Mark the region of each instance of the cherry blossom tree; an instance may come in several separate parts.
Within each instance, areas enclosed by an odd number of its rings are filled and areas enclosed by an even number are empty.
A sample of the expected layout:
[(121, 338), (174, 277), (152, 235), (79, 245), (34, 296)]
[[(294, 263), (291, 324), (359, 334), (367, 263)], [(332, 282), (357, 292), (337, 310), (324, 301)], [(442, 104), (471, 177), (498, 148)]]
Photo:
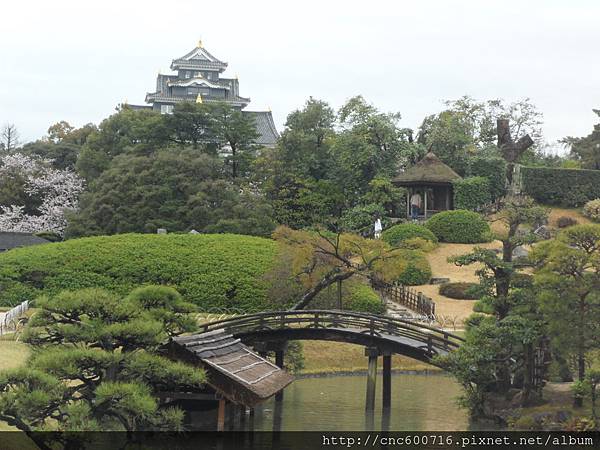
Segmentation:
[(24, 180), (24, 191), (28, 196), (41, 198), (41, 203), (34, 213), (27, 213), (24, 205), (0, 205), (0, 231), (27, 232), (37, 232), (48, 231), (62, 235), (67, 225), (65, 215), (67, 211), (77, 209), (79, 195), (84, 187), (83, 180), (70, 170), (59, 170), (51, 167), (51, 161), (16, 153), (0, 157), (0, 182), (3, 178), (19, 174)]

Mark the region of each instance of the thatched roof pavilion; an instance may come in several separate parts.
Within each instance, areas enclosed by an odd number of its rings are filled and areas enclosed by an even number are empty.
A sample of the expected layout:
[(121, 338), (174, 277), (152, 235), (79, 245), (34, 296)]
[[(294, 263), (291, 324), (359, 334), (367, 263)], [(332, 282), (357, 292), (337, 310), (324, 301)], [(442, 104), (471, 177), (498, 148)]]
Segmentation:
[(401, 187), (406, 187), (408, 191), (407, 204), (407, 209), (410, 209), (410, 198), (412, 194), (419, 193), (424, 201), (423, 215), (425, 219), (430, 215), (442, 210), (446, 210), (453, 209), (453, 182), (462, 178), (454, 170), (440, 160), (433, 152), (428, 152), (421, 161), (397, 175), (392, 179), (392, 183)]

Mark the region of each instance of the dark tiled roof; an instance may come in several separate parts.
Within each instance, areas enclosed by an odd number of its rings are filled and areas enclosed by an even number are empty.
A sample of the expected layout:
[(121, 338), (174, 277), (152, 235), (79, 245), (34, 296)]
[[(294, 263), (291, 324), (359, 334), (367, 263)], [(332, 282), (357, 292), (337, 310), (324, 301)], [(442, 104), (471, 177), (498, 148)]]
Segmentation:
[(48, 243), (49, 241), (29, 233), (7, 232), (0, 232), (0, 251), (9, 250), (15, 248), (21, 247), (25, 247), (35, 245)]
[(421, 161), (394, 177), (392, 181), (398, 184), (435, 183), (443, 183), (448, 184), (453, 181), (461, 178), (455, 171), (445, 164), (433, 153), (429, 151)]
[(228, 64), (213, 56), (212, 54), (202, 47), (196, 47), (185, 55), (172, 61), (171, 69), (175, 70), (179, 68), (188, 69), (200, 69), (217, 70), (221, 71), (225, 70)]
[[(189, 101), (194, 102), (196, 97), (189, 97), (171, 96), (158, 92), (158, 93), (147, 93), (145, 101), (148, 103), (169, 103), (169, 104), (182, 102), (185, 101)], [(230, 103), (239, 106), (245, 107), (250, 102), (250, 98), (246, 98), (238, 96), (231, 98), (224, 99), (220, 98), (215, 99), (208, 97), (202, 97), (203, 102), (219, 102)]]
[(259, 135), (256, 141), (257, 144), (267, 146), (273, 146), (277, 141), (279, 134), (275, 126), (275, 125), (271, 111), (243, 111), (242, 113), (251, 117), (255, 120), (256, 128)]
[(188, 361), (200, 360), (209, 371), (209, 379), (207, 383), (233, 401), (240, 402), (249, 406), (272, 396), (293, 381), (293, 377), (285, 371), (266, 359), (261, 357), (237, 339), (221, 330), (173, 338), (171, 345), (175, 345), (178, 354)]

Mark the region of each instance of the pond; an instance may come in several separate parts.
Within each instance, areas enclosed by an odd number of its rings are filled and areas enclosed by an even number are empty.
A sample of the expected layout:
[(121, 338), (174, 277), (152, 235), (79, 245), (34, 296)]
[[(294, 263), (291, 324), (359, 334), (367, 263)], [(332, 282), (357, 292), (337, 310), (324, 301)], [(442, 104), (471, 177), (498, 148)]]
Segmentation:
[(425, 374), (405, 374), (400, 373), (392, 375), (392, 405), (388, 415), (382, 416), (381, 396), (382, 376), (377, 377), (377, 403), (373, 414), (365, 414), (366, 375), (336, 376), (298, 379), (285, 389), (283, 402), (277, 405), (273, 398), (255, 409), (254, 430), (270, 431), (278, 428), (283, 431), (309, 431), (313, 430), (332, 431), (394, 430), (423, 431), (427, 430), (446, 431), (468, 430), (472, 429), (466, 411), (458, 407), (456, 400), (460, 393), (460, 387), (450, 376)]

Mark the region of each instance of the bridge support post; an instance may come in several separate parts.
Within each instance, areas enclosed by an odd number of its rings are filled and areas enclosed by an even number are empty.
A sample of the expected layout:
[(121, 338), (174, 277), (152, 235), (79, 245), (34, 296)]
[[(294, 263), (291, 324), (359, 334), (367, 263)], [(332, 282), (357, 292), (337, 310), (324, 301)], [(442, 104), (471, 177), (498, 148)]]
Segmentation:
[(368, 356), (368, 371), (367, 378), (366, 401), (366, 405), (365, 407), (367, 411), (373, 411), (375, 407), (376, 378), (377, 376), (377, 362), (379, 354), (379, 350), (377, 348), (369, 347), (365, 349), (365, 356)]
[(382, 405), (383, 409), (389, 409), (391, 406), (391, 355), (388, 351), (383, 354), (383, 373), (382, 396)]

